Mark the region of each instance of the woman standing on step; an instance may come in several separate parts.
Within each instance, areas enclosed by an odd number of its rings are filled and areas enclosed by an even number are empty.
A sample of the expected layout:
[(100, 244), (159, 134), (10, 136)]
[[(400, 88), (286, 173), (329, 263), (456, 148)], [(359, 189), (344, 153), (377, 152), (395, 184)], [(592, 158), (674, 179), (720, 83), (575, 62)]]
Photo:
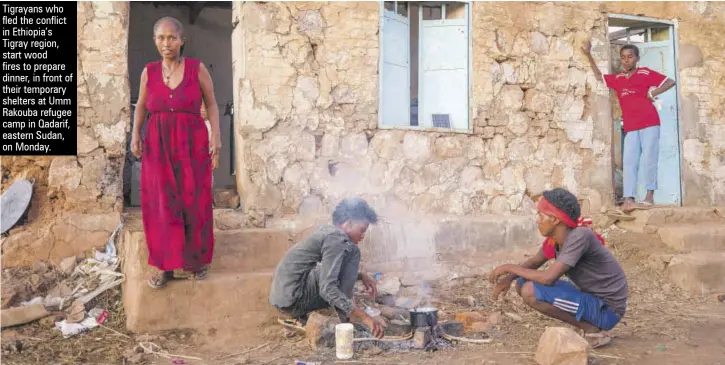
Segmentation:
[[(214, 245), (212, 199), (212, 161), (216, 159), (221, 146), (219, 122), (219, 113), (209, 72), (199, 60), (183, 57), (184, 37), (182, 24), (176, 18), (164, 17), (156, 22), (153, 29), (155, 44), (162, 59), (147, 64), (141, 76), (138, 104), (135, 113), (131, 146), (133, 155), (142, 159), (141, 178), (141, 203), (144, 228), (149, 254), (148, 264), (160, 270), (148, 282), (152, 288), (162, 288), (174, 277), (173, 270), (182, 270), (192, 279), (204, 279), (212, 259)], [(211, 126), (211, 142), (201, 112), (202, 101), (206, 107)], [(141, 131), (147, 111), (150, 115), (142, 146)]]

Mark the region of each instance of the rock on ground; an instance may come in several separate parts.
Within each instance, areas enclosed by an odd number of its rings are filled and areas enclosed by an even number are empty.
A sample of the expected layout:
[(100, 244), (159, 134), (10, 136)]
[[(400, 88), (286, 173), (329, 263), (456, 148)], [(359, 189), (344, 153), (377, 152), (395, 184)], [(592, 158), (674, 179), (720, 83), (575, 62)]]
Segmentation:
[(588, 361), (588, 351), (590, 347), (589, 343), (572, 329), (563, 327), (548, 327), (540, 339), (538, 347), (535, 356), (535, 361), (540, 365), (587, 365)]
[(335, 325), (340, 323), (339, 318), (325, 316), (319, 313), (314, 312), (309, 315), (308, 321), (305, 326), (306, 334), (309, 343), (312, 348), (316, 350), (320, 348), (332, 348), (335, 344)]

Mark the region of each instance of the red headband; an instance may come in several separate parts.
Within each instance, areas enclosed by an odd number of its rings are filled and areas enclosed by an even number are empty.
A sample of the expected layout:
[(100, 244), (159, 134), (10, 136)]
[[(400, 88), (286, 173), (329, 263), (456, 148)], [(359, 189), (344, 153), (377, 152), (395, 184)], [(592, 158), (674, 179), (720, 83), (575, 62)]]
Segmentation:
[[(579, 217), (576, 222), (575, 222), (564, 212), (552, 204), (542, 196), (539, 200), (537, 206), (540, 213), (557, 218), (566, 225), (571, 228), (582, 227), (590, 227), (592, 224), (592, 220), (588, 218)], [(552, 238), (547, 237), (542, 244), (542, 248), (546, 257), (553, 260), (556, 256), (555, 243)], [(605, 241), (603, 237), (596, 232), (594, 232), (600, 242), (605, 246)]]
[(561, 210), (552, 204), (545, 198), (542, 196), (539, 200), (537, 207), (540, 212), (546, 215), (551, 216), (558, 219), (563, 223), (571, 228), (575, 228), (579, 225), (574, 221), (565, 213)]

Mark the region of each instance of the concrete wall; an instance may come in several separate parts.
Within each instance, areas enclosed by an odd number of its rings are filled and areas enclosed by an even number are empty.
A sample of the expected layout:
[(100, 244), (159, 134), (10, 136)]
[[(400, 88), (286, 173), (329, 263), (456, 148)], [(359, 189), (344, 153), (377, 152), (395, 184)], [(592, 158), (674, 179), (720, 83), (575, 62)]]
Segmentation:
[(2, 187), (7, 188), (18, 177), (34, 178), (36, 182), (27, 224), (13, 229), (2, 244), (4, 267), (33, 263), (39, 259), (56, 261), (66, 256), (81, 254), (95, 246), (104, 247), (109, 234), (119, 225), (123, 206), (121, 174), (125, 151), (125, 132), (130, 122), (127, 46), (129, 5), (123, 2), (77, 2), (77, 13), (78, 147), (78, 157), (6, 157), (2, 159)]

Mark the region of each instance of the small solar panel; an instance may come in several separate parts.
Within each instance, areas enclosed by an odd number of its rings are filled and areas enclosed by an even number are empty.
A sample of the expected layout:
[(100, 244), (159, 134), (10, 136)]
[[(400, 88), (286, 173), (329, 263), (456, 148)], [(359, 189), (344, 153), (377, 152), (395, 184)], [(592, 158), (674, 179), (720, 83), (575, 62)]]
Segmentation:
[(433, 127), (440, 128), (451, 128), (450, 125), (450, 115), (448, 114), (432, 114), (432, 119)]

